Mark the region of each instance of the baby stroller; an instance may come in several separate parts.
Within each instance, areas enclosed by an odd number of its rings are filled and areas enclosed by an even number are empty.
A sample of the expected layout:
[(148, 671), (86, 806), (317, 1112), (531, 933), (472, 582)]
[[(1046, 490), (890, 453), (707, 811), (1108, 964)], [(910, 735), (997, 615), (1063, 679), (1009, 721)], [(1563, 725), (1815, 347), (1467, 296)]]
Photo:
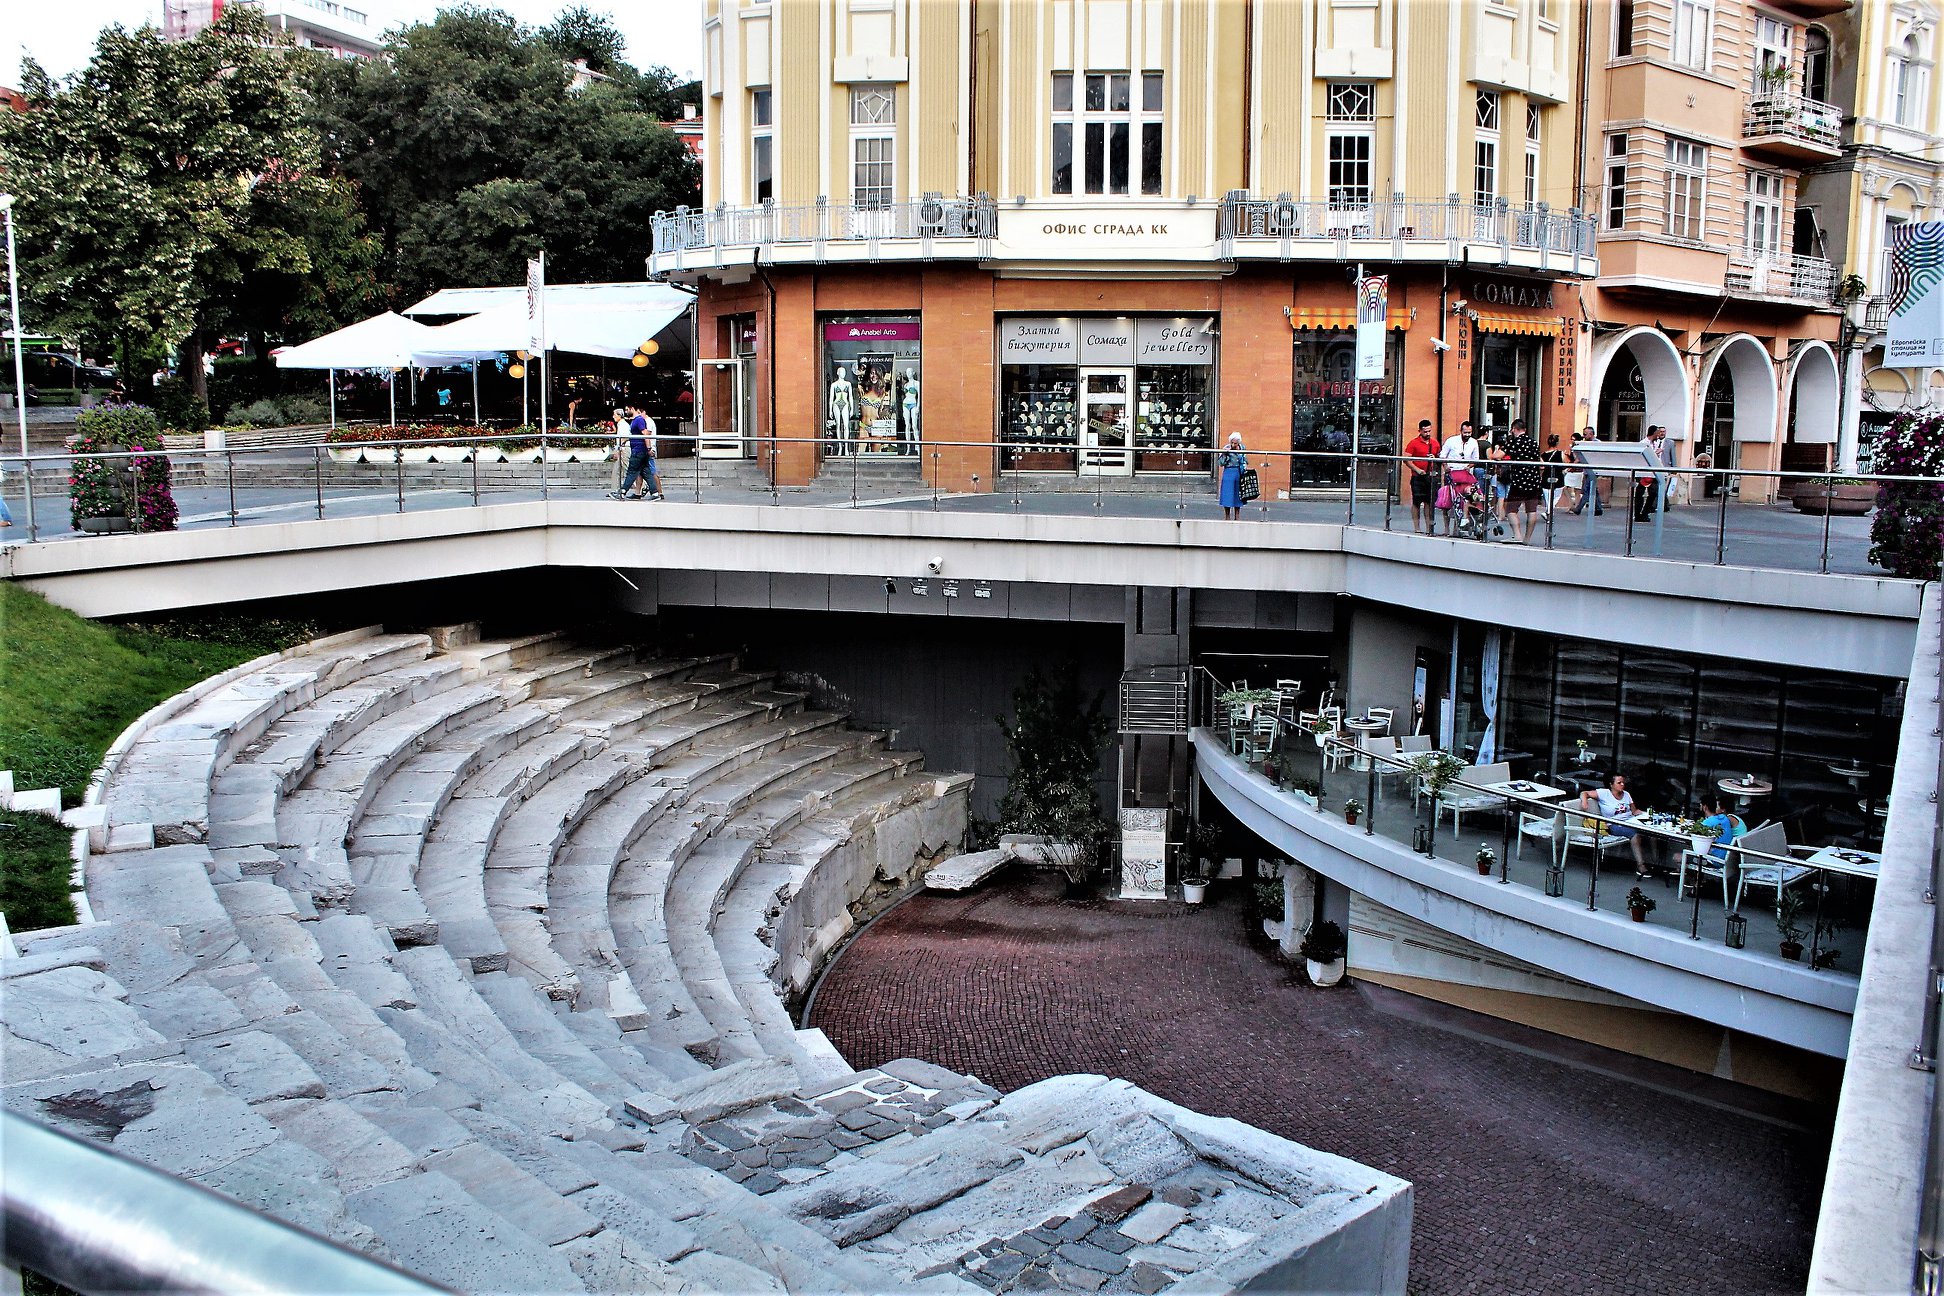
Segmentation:
[(1484, 541), (1493, 527), (1493, 511), (1489, 494), (1481, 488), (1475, 471), (1455, 468), (1448, 475), (1446, 484), (1439, 489), (1438, 508), (1449, 510), (1453, 515), (1453, 533), (1456, 537)]

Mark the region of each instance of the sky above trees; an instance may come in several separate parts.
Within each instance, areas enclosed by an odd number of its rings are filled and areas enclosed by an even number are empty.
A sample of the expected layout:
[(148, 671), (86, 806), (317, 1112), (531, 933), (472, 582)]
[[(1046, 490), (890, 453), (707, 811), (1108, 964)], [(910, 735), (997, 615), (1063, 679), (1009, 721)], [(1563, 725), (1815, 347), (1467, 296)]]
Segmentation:
[[(91, 57), (100, 28), (119, 23), (130, 28), (160, 20), (161, 0), (71, 0), (59, 5), (35, 5), (26, 0), (0, 0), (6, 21), (0, 24), (0, 85), (19, 86), (23, 51), (33, 56), (51, 75), (61, 77), (79, 69)], [(637, 66), (664, 65), (689, 80), (699, 78), (701, 63), (701, 0), (605, 0), (589, 7), (610, 17), (628, 43), (627, 58)], [(443, 0), (370, 0), (369, 9), (395, 23), (430, 20)], [(559, 11), (572, 7), (573, 0), (503, 0), (498, 6), (523, 23), (539, 27), (551, 22)]]

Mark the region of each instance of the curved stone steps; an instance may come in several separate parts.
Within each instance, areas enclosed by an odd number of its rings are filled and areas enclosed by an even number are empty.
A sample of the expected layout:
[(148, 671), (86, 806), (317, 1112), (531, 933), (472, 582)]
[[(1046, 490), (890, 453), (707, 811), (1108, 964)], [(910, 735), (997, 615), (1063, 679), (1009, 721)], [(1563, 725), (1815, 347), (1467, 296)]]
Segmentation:
[(215, 779), (234, 753), (248, 747), (280, 716), (318, 695), (392, 666), (425, 658), (431, 642), (423, 635), (386, 635), (368, 629), (333, 639), (333, 647), (293, 653), (207, 690), (186, 707), (152, 724), (115, 757), (114, 775), (100, 794), (107, 826), (152, 825), (156, 840), (165, 845), (206, 840), (209, 802)]

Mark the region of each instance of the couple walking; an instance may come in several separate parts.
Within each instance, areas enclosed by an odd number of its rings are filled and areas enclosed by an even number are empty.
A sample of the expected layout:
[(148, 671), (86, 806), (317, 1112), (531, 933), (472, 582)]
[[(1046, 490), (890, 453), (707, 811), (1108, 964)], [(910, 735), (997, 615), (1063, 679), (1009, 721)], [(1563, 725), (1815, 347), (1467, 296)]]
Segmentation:
[[(664, 500), (656, 462), (655, 451), (656, 426), (639, 406), (617, 408), (612, 412), (617, 438), (626, 436), (629, 453), (620, 490), (610, 494), (609, 498), (639, 500), (645, 498)], [(630, 492), (638, 481), (641, 489)]]

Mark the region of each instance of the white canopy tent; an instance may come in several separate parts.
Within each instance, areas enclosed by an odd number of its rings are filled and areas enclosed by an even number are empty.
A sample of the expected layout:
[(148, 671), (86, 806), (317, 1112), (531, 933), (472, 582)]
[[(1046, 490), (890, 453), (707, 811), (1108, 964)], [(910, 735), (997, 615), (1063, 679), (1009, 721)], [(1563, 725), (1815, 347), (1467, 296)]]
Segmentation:
[[(649, 307), (676, 302), (684, 307), (695, 299), (695, 292), (674, 285), (648, 282), (624, 282), (618, 283), (546, 284), (542, 291), (550, 325), (560, 312), (570, 312), (584, 308)], [(412, 317), (477, 314), (513, 302), (525, 303), (527, 289), (523, 285), (502, 287), (442, 289), (401, 312)]]
[(413, 365), (432, 366), (466, 364), (471, 357), (436, 353), (426, 340), (438, 330), (390, 311), (298, 345), (279, 349), (272, 354), (278, 368), (323, 369), (331, 372), (331, 423), (335, 426), (335, 370), (343, 369), (383, 368), (389, 370), (392, 422), (396, 422), (395, 382), (397, 369)]
[[(589, 306), (565, 311), (549, 304), (545, 338), (550, 349), (622, 359), (631, 358), (642, 345), (687, 311), (692, 299), (684, 295), (682, 300), (641, 306)], [(437, 364), (437, 355), (462, 355), (472, 359), (485, 359), (530, 346), (531, 330), (523, 298), (494, 306), (449, 324), (428, 330), (422, 364)]]

